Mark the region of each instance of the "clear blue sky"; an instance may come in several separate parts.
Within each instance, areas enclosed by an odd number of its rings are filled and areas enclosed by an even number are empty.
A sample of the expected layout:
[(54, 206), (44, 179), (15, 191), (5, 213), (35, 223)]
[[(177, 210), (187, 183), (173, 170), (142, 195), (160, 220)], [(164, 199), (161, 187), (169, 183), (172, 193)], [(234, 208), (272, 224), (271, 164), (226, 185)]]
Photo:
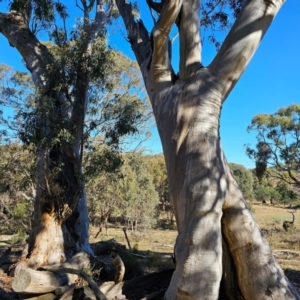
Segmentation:
[[(287, 0), (266, 34), (258, 50), (241, 78), (229, 96), (224, 105), (221, 118), (221, 134), (222, 144), (228, 161), (238, 163), (250, 168), (255, 165), (245, 154), (245, 144), (255, 144), (255, 135), (246, 132), (247, 127), (250, 123), (253, 116), (262, 113), (273, 113), (282, 107), (295, 103), (300, 103), (300, 5), (300, 0)], [(8, 45), (7, 40), (0, 35), (0, 63), (11, 65), (18, 69), (22, 69), (21, 58), (17, 51)], [(111, 45), (120, 50), (133, 59), (134, 57), (129, 44), (125, 39), (125, 29), (120, 35), (120, 26), (114, 25), (109, 35)], [(141, 10), (141, 17), (149, 29), (152, 22), (144, 0), (138, 0)], [(160, 140), (155, 130), (152, 139), (147, 143), (147, 147), (155, 153), (161, 152)], [(215, 54), (214, 48), (206, 43), (203, 50), (203, 62), (207, 66)], [(178, 59), (175, 52), (173, 62)], [(72, 10), (72, 15), (77, 13)], [(122, 21), (117, 22), (122, 26)], [(4, 6), (0, 4), (0, 9)]]

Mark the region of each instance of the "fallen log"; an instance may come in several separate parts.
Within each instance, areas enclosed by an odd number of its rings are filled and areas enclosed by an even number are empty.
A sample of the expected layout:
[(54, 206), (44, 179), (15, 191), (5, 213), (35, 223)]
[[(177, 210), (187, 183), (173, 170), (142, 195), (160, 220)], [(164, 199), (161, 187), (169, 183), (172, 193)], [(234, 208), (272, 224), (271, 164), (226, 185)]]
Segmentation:
[(295, 256), (299, 256), (300, 254), (299, 252), (289, 250), (285, 249), (279, 249), (277, 250), (273, 250), (273, 253), (275, 253), (274, 255), (276, 256), (276, 253), (285, 253), (288, 255), (290, 255), (290, 254)]
[(4, 242), (11, 241), (13, 239), (17, 238), (18, 236), (18, 234), (15, 234), (11, 235), (1, 235), (0, 238), (0, 242)]
[(22, 254), (23, 248), (24, 250), (24, 245), (22, 244), (16, 244), (14, 245), (9, 247), (5, 249), (5, 251), (2, 255), (1, 253), (0, 262), (0, 270), (1, 268), (4, 272), (9, 274), (11, 269), (11, 266), (18, 262)]
[[(77, 288), (73, 288), (69, 290), (60, 297), (59, 296), (59, 300), (69, 300), (80, 299), (97, 300), (96, 297), (91, 289), (87, 286), (82, 286), (84, 287)], [(112, 298), (110, 299), (126, 300), (125, 296), (119, 296), (117, 297)]]
[(160, 298), (162, 298), (164, 295), (166, 291), (166, 289), (163, 289), (163, 290), (150, 294), (141, 299), (142, 300), (154, 300)]
[(88, 282), (89, 286), (95, 295), (97, 300), (107, 300), (107, 299), (104, 294), (100, 291), (97, 285), (93, 279), (84, 272), (81, 270), (77, 270), (69, 268), (61, 267), (54, 267), (48, 266), (50, 267), (45, 267), (43, 268), (52, 272), (66, 273), (71, 274), (75, 274), (81, 277)]
[(116, 250), (116, 247), (125, 248), (125, 246), (118, 243), (113, 239), (106, 241), (102, 241), (92, 244), (91, 246), (93, 250), (95, 256), (106, 255), (107, 255), (111, 252)]
[(66, 285), (70, 279), (68, 275), (64, 274), (55, 274), (51, 272), (42, 271), (38, 271), (31, 269), (27, 268), (25, 269), (21, 269), (18, 273), (14, 279), (12, 283), (12, 287), (15, 292), (26, 293), (36, 293), (34, 294), (46, 293), (54, 291), (58, 287), (62, 285)]
[[(58, 287), (73, 283), (79, 276), (75, 274), (67, 274), (55, 273), (47, 271), (39, 271), (28, 268), (21, 268), (17, 273), (12, 283), (12, 287), (15, 292), (28, 293), (45, 293), (55, 291)], [(90, 266), (90, 259), (88, 255), (84, 252), (80, 252), (73, 257), (68, 261), (61, 265), (60, 267), (69, 268), (79, 270)]]

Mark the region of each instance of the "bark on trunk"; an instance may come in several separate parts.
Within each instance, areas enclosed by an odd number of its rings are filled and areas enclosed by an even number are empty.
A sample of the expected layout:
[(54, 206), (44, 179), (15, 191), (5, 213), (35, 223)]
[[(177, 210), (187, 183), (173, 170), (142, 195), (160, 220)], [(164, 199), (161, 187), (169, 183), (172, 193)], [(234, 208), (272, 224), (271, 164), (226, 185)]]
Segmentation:
[(294, 287), (285, 276), (282, 270), (277, 263), (268, 242), (267, 242), (258, 226), (252, 213), (245, 201), (240, 190), (229, 169), (227, 165), (228, 183), (229, 181), (228, 194), (225, 201), (223, 209), (222, 228), (235, 264), (239, 284), (242, 294), (247, 300), (254, 296), (258, 299), (300, 299), (300, 295)]
[[(59, 264), (68, 259), (81, 250), (92, 254), (88, 241), (88, 222), (86, 198), (83, 184), (80, 179), (81, 167), (78, 152), (73, 151), (73, 157), (64, 151), (64, 147), (57, 145), (49, 151), (41, 149), (38, 164), (38, 181), (34, 213), (33, 228), (28, 239), (28, 251), (26, 255), (27, 266), (34, 269), (44, 265)], [(57, 166), (61, 166), (58, 172)]]
[[(7, 13), (0, 13), (0, 33), (4, 35), (10, 44), (18, 50), (25, 62), (27, 68), (30, 72), (37, 91), (35, 105), (38, 112), (36, 116), (38, 133), (33, 142), (38, 149), (37, 158), (37, 189), (34, 207), (33, 228), (29, 238), (29, 243), (27, 255), (27, 265), (34, 268), (44, 265), (58, 264), (76, 252), (82, 250), (92, 254), (88, 241), (88, 220), (87, 207), (81, 168), (84, 137), (84, 124), (88, 101), (88, 90), (90, 83), (90, 67), (88, 61), (92, 55), (95, 42), (110, 15), (111, 4), (105, 5), (102, 0), (98, 0), (88, 5), (83, 5), (83, 12), (82, 41), (77, 63), (74, 67), (76, 78), (72, 83), (64, 71), (66, 65), (60, 65), (47, 47), (37, 39), (28, 26), (32, 10), (24, 10), (20, 11), (12, 10)], [(89, 19), (91, 10), (95, 11), (92, 23)], [(61, 133), (67, 131), (67, 138)], [(21, 9), (18, 4), (15, 9)], [(66, 43), (66, 47), (70, 44)]]
[[(176, 99), (177, 106), (172, 115), (166, 113), (161, 115), (157, 122), (163, 145), (168, 172), (172, 200), (175, 212), (178, 234), (175, 247), (176, 268), (166, 295), (166, 299), (218, 299), (222, 272), (222, 236), (221, 225), (222, 209), (226, 193), (226, 180), (224, 172), (224, 160), (218, 134), (218, 124), (221, 102), (221, 98), (217, 91), (210, 91), (209, 86), (205, 81), (205, 70), (200, 75), (191, 80), (186, 89), (182, 86), (180, 94), (176, 94), (176, 87), (173, 92), (169, 90), (167, 96), (162, 99), (161, 103), (173, 105), (170, 99)], [(166, 122), (173, 124), (172, 128), (166, 126)], [(206, 95), (199, 99), (199, 94)], [(185, 94), (184, 99), (181, 93)], [(201, 103), (200, 108), (197, 103)]]
[[(270, 24), (283, 3), (281, 0), (248, 0), (212, 63), (205, 69), (201, 64), (201, 47), (199, 35), (199, 0), (177, 0), (163, 1), (159, 19), (149, 36), (142, 22), (135, 20), (131, 5), (122, 0), (115, 0), (128, 32), (129, 39), (138, 61), (152, 105), (162, 143), (168, 174), (171, 196), (178, 229), (178, 235), (175, 246), (176, 268), (165, 296), (167, 300), (184, 299), (193, 300), (208, 299), (213, 300), (221, 298), (219, 285), (222, 281), (228, 299), (300, 299), (300, 295), (286, 278), (275, 260), (268, 243), (264, 238), (243, 198), (239, 189), (231, 174), (221, 147), (219, 131), (221, 107), (223, 103), (246, 67)], [(179, 78), (173, 74), (168, 44), (171, 27), (175, 22), (179, 26), (180, 38), (180, 53)]]
[(28, 240), (27, 266), (31, 268), (36, 269), (43, 265), (50, 265), (64, 262), (66, 258), (64, 248), (64, 236), (61, 224), (57, 219), (55, 213), (46, 213), (46, 212), (42, 214), (41, 221), (39, 225), (33, 228)]

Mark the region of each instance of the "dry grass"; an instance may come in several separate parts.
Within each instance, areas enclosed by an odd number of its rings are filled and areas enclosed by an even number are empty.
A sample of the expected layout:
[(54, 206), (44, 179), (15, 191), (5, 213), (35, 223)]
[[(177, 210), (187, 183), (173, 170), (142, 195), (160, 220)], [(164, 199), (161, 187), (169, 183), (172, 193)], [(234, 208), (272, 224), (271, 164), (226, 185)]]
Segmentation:
[[(282, 226), (284, 220), (292, 221), (292, 215), (287, 212), (291, 209), (255, 204), (252, 207), (256, 219), (265, 236), (269, 242), (273, 250), (279, 250), (281, 249), (288, 250), (300, 253), (300, 212), (295, 212), (295, 229), (288, 232), (285, 232)], [(156, 255), (156, 253), (173, 253), (173, 247), (177, 234), (176, 230), (150, 230), (145, 232), (134, 234), (129, 229), (128, 235), (132, 248), (142, 252), (151, 252), (152, 255)], [(283, 253), (276, 251), (275, 254), (279, 263), (283, 269), (287, 269), (300, 270), (300, 256), (286, 252)], [(97, 228), (93, 228), (91, 231), (91, 242), (102, 240), (108, 240), (113, 238), (118, 242), (127, 245), (125, 237), (122, 228), (115, 228), (111, 226), (108, 231), (108, 236), (103, 233), (96, 239), (93, 238), (97, 232)]]
[[(163, 253), (173, 253), (173, 247), (177, 234), (177, 230), (149, 230), (142, 232), (135, 233), (128, 230), (127, 232), (130, 243), (132, 248), (141, 251), (147, 251)], [(101, 240), (108, 240), (114, 238), (118, 242), (127, 246), (127, 243), (122, 228), (114, 228), (112, 227), (108, 229), (108, 235), (105, 234), (99, 235), (96, 240), (94, 237), (97, 231), (94, 227), (91, 231), (91, 235), (90, 242), (95, 242)]]
[[(279, 207), (275, 207), (264, 205), (254, 205), (253, 208), (255, 217), (260, 227), (275, 253), (278, 262), (283, 269), (291, 269), (300, 271), (300, 212), (295, 212), (295, 218), (294, 229), (287, 232), (283, 229), (282, 225), (284, 221), (292, 221), (292, 214), (288, 212), (292, 210), (290, 209)], [(280, 252), (275, 250), (286, 250), (292, 252)], [(298, 253), (299, 255), (295, 254)]]

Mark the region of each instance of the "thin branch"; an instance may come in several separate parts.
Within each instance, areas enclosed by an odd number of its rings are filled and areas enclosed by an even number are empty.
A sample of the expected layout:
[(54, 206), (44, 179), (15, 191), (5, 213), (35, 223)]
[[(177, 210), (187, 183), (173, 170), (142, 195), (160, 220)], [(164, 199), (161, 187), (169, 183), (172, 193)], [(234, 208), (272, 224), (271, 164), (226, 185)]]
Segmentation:
[(79, 6), (78, 1), (79, 0), (76, 0), (76, 7), (77, 7), (82, 11), (84, 12), (84, 9), (83, 8)]
[[(148, 5), (150, 12), (154, 25), (157, 23), (157, 22), (154, 16), (152, 9), (149, 5), (149, 3)], [(148, 3), (148, 1), (146, 2)]]

